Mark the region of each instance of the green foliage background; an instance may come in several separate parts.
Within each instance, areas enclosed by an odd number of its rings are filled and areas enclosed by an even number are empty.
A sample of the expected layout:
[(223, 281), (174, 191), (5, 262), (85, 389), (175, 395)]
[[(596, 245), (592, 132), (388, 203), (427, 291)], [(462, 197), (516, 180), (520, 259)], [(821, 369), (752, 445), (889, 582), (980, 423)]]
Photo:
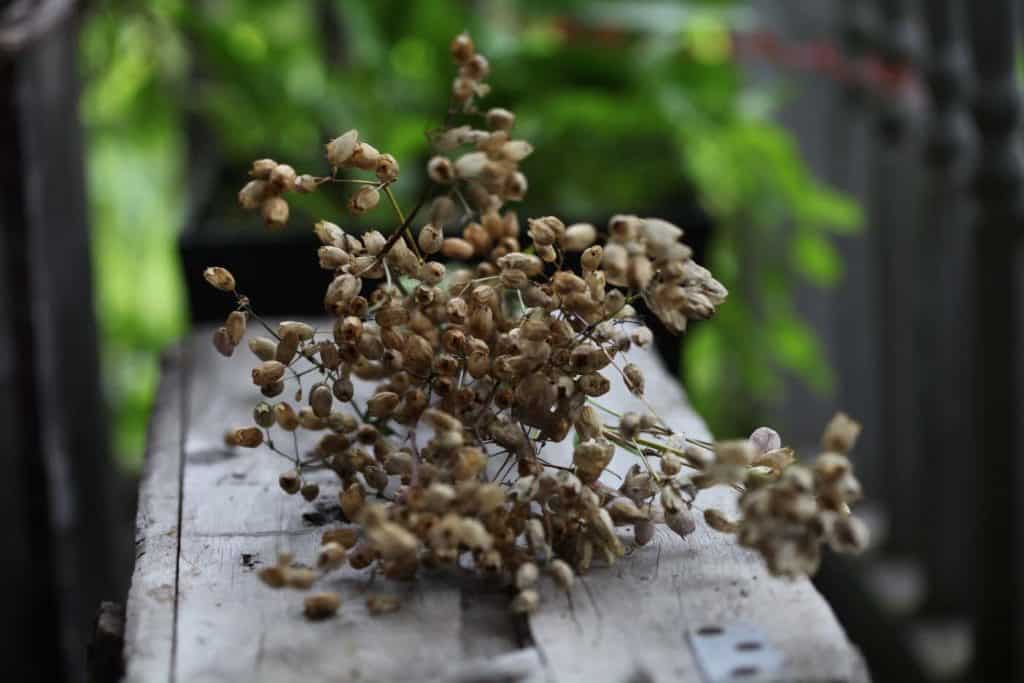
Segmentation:
[[(854, 231), (860, 223), (858, 208), (811, 177), (786, 133), (771, 121), (774, 94), (749, 88), (732, 56), (730, 30), (750, 20), (741, 3), (704, 1), (635, 3), (455, 1), (227, 0), (193, 3), (184, 0), (96, 1), (80, 42), (85, 84), (81, 114), (86, 127), (95, 258), (108, 392), (115, 409), (116, 447), (129, 463), (138, 459), (157, 376), (158, 349), (185, 330), (187, 317), (175, 250), (186, 204), (185, 121), (200, 120), (214, 133), (227, 164), (242, 171), (251, 159), (270, 155), (289, 160), (299, 169), (323, 169), (319, 153), (326, 138), (351, 127), (404, 163), (399, 189), (408, 203), (417, 190), (426, 130), (440, 119), (451, 73), (446, 44), (452, 35), (467, 28), (492, 62), (494, 91), (489, 101), (516, 110), (518, 132), (538, 148), (525, 167), (531, 183), (525, 214), (556, 213), (570, 218), (601, 219), (614, 212), (643, 212), (669, 198), (693, 195), (712, 215), (716, 226), (707, 263), (733, 293), (716, 320), (691, 329), (682, 361), (688, 391), (715, 431), (726, 435), (747, 429), (780, 393), (787, 372), (824, 393), (833, 381), (817, 338), (792, 307), (793, 290), (800, 280), (826, 288), (842, 277), (842, 263), (830, 240), (831, 233)], [(327, 199), (312, 195), (305, 208), (317, 214), (340, 216)], [(340, 21), (341, 34), (330, 31), (330, 16)]]

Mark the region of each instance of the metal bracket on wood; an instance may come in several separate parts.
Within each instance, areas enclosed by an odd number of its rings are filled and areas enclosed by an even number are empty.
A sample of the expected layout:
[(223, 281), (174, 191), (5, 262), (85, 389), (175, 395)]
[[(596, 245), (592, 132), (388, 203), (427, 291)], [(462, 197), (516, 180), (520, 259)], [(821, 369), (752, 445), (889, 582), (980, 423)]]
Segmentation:
[(688, 631), (688, 636), (694, 656), (707, 683), (770, 681), (779, 680), (784, 659), (781, 652), (769, 644), (761, 630), (750, 624), (739, 622), (725, 625), (705, 625)]

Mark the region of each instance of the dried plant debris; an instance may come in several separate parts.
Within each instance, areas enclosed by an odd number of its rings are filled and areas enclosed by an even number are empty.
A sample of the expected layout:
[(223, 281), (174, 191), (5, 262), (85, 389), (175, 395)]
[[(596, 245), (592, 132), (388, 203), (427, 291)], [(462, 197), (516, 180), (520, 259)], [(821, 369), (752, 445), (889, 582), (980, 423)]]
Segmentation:
[[(289, 461), (278, 478), (282, 492), (309, 500), (335, 494), (348, 525), (326, 531), (312, 567), (295, 566), (287, 555), (258, 573), (269, 587), (306, 589), (341, 567), (374, 568), (389, 578), (410, 578), (421, 568), (467, 566), (515, 587), (511, 610), (524, 613), (537, 609), (542, 577), (567, 591), (593, 563), (612, 564), (627, 551), (621, 529), (632, 529), (636, 545), (650, 543), (659, 524), (684, 538), (695, 530), (694, 500), (702, 489), (722, 485), (738, 492), (738, 514), (705, 508), (706, 525), (761, 553), (773, 574), (797, 576), (816, 571), (824, 544), (840, 552), (860, 552), (867, 543), (867, 528), (849, 512), (862, 493), (847, 456), (860, 430), (856, 422), (840, 414), (826, 428), (822, 453), (811, 465), (801, 465), (772, 428), (759, 428), (747, 439), (708, 443), (677, 433), (653, 412), (614, 414), (599, 404), (614, 380), (643, 401), (643, 370), (626, 359), (631, 349), (649, 347), (653, 336), (633, 306), (639, 299), (668, 329), (681, 334), (690, 321), (710, 319), (727, 298), (726, 288), (693, 259), (680, 228), (666, 221), (625, 214), (613, 216), (603, 231), (586, 222), (568, 225), (553, 215), (521, 220), (506, 204), (522, 199), (529, 185), (520, 167), (533, 146), (513, 135), (515, 115), (504, 108), (480, 109), (490, 65), (465, 34), (450, 45), (457, 66), (446, 124), (429, 135), (436, 154), (426, 163), (432, 198), (404, 214), (389, 187), (400, 178), (399, 162), (350, 130), (326, 144), (329, 176), (302, 174), (269, 158), (256, 161), (238, 200), (276, 229), (288, 223), (288, 193), (318, 192), (326, 185), (352, 187), (348, 208), (356, 215), (388, 208), (396, 226), (387, 236), (373, 229), (358, 236), (327, 220), (316, 223), (319, 266), (331, 274), (322, 304), (335, 323), (326, 331), (295, 320), (273, 325), (259, 317), (226, 268), (209, 267), (203, 275), (212, 286), (235, 296), (236, 306), (212, 338), (217, 351), (230, 357), (254, 323), (261, 329), (246, 342), (255, 359), (250, 379), (263, 398), (254, 408), (253, 423), (228, 429), (228, 444), (267, 449)], [(305, 614), (314, 620), (334, 615), (341, 601), (334, 593), (316, 593), (305, 600)], [(556, 465), (543, 459), (543, 445), (570, 438), (575, 444), (571, 466)], [(281, 449), (298, 429), (321, 435), (311, 455)], [(635, 460), (616, 488), (601, 479), (614, 457)], [(306, 476), (313, 468), (332, 470), (339, 480), (336, 490), (324, 491)], [(399, 603), (385, 596), (372, 596), (366, 605), (373, 615), (395, 610)], [(354, 379), (376, 386), (371, 397), (357, 401)]]

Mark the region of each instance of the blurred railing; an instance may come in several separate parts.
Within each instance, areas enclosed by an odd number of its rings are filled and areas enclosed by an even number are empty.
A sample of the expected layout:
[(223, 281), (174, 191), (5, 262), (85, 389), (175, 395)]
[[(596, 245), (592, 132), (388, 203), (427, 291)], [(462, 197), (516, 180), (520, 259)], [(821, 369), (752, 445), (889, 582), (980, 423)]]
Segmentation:
[[(818, 173), (861, 200), (866, 216), (864, 235), (839, 245), (848, 266), (844, 283), (831, 293), (804, 293), (801, 307), (827, 343), (840, 381), (834, 404), (862, 418), (867, 429), (856, 458), (884, 532), (874, 554), (856, 563), (826, 565), (821, 583), (882, 680), (1019, 680), (1022, 674), (1021, 515), (1017, 492), (1023, 480), (1014, 428), (1024, 426), (1020, 397), (1024, 271), (1021, 255), (1021, 180), (1017, 4), (1010, 0), (830, 0), (826, 2), (763, 0), (753, 3), (759, 18), (758, 39), (740, 44), (755, 77), (781, 78), (796, 91), (781, 117)], [(784, 405), (779, 419), (798, 440), (813, 440), (820, 413), (805, 409), (809, 398), (797, 389)]]

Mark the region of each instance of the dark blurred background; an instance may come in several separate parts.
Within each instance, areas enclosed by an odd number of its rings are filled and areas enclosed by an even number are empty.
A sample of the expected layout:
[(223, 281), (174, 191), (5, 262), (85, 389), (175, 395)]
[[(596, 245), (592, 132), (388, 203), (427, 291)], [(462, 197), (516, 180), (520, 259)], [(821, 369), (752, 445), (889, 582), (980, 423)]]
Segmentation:
[(8, 621), (0, 629), (11, 662), (41, 643), (50, 654), (31, 668), (38, 680), (82, 680), (92, 618), (101, 600), (123, 601), (131, 568), (135, 484), (159, 370), (159, 352), (196, 324), (219, 319), (225, 312), (198, 275), (214, 262), (230, 266), (266, 314), (317, 314), (321, 280), (311, 266), (313, 218), (344, 215), (326, 194), (308, 195), (293, 204), (292, 230), (268, 234), (234, 202), (251, 160), (269, 156), (304, 169), (322, 169), (321, 144), (350, 126), (401, 161), (400, 201), (415, 201), (426, 155), (426, 132), (444, 112), (449, 78), (448, 39), (466, 28), (493, 64), (491, 103), (517, 112), (517, 131), (538, 149), (525, 165), (531, 189), (519, 213), (601, 223), (616, 212), (663, 216), (684, 227), (699, 256), (732, 291), (716, 320), (695, 326), (682, 340), (659, 334), (659, 349), (717, 436), (742, 435), (767, 422), (789, 443), (813, 452), (825, 420), (839, 407), (866, 426), (854, 458), (869, 498), (863, 506), (876, 535), (873, 549), (858, 560), (830, 560), (816, 580), (879, 680), (1012, 680), (1021, 670), (1018, 466), (1021, 301), (1017, 0), (700, 0), (649, 2), (242, 0), (0, 0), (0, 276), (0, 459), (0, 511), (10, 529), (0, 591)]

